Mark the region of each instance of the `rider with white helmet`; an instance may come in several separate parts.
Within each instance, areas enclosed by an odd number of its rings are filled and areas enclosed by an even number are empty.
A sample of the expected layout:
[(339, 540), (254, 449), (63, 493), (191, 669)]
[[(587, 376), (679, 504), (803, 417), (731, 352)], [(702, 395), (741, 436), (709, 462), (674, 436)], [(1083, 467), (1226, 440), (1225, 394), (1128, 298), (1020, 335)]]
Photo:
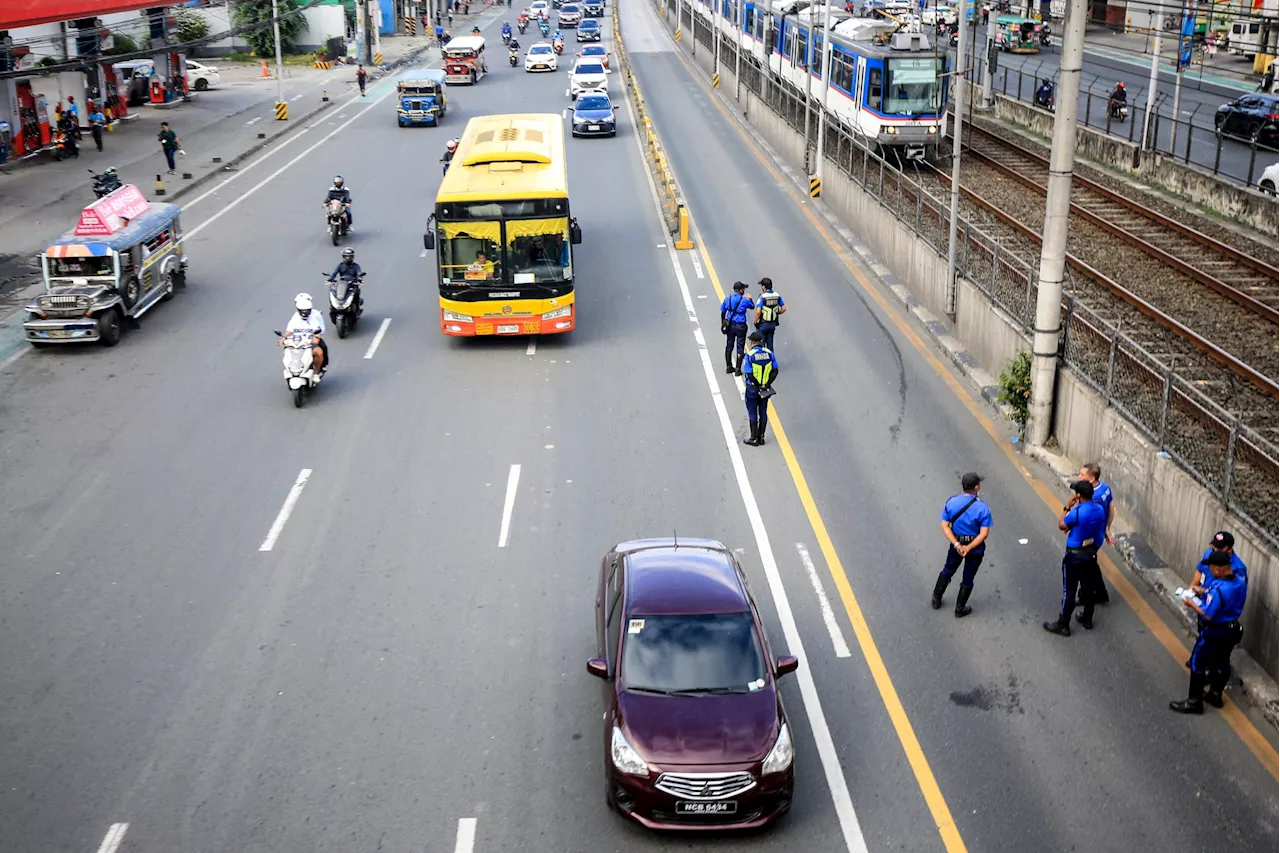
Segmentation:
[[(318, 375), (323, 373), (329, 362), (327, 346), (322, 337), (325, 331), (323, 312), (314, 310), (312, 297), (307, 293), (299, 293), (295, 298), (295, 313), (290, 319), (285, 329), (286, 336), (296, 332), (311, 332), (313, 345), (313, 367)], [(281, 346), (285, 343), (282, 337)]]

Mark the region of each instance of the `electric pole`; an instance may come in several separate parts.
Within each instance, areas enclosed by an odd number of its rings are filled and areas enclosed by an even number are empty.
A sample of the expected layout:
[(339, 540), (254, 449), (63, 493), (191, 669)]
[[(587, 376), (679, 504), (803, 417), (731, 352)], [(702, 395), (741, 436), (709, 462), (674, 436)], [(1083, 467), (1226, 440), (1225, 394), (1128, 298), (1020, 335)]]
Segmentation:
[(1077, 129), (1078, 98), (1082, 69), (1086, 8), (1086, 0), (1067, 0), (1060, 64), (1059, 93), (1055, 111), (1036, 306), (1032, 358), (1032, 389), (1028, 441), (1033, 446), (1042, 446), (1051, 434), (1061, 323), (1061, 302), (1065, 269), (1066, 245)]
[[(997, 20), (995, 16), (989, 16), (986, 42), (985, 59), (983, 68), (982, 87), (982, 109), (991, 109), (994, 104), (994, 73), (995, 43), (997, 28)], [(976, 32), (976, 19), (975, 21), (975, 34)]]
[[(955, 120), (953, 126), (953, 154), (950, 203), (947, 285), (945, 300), (945, 312), (954, 318), (956, 311), (956, 294), (958, 217), (961, 181), (962, 125), (967, 82), (965, 64), (965, 42), (968, 29), (966, 10), (962, 5), (958, 19), (958, 37), (956, 51), (956, 68), (952, 73), (955, 109)], [(976, 25), (977, 6), (975, 1), (974, 12)]]
[(1143, 125), (1142, 135), (1139, 141), (1139, 150), (1144, 150), (1148, 144), (1148, 132), (1152, 118), (1159, 80), (1159, 63), (1162, 47), (1163, 12), (1157, 11), (1154, 18), (1155, 37), (1149, 81), (1147, 102)]
[(272, 0), (272, 10), (276, 65), (277, 93), (277, 104), (285, 103), (283, 96), (282, 85), (282, 53), (280, 35), (278, 7), (277, 0)]
[(822, 12), (823, 18), (821, 30), (823, 39), (820, 82), (821, 88), (818, 129), (816, 164), (814, 173), (821, 183), (824, 175), (825, 145), (827, 114), (827, 103), (832, 55), (832, 42), (828, 28), (831, 19), (829, 6), (822, 6)]

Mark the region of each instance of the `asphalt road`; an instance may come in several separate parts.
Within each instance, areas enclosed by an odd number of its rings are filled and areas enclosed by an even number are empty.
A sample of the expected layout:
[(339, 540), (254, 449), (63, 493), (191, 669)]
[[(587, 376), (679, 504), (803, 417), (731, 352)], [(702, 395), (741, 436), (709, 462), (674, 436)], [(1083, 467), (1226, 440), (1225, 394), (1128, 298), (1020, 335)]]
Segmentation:
[[(718, 345), (710, 272), (685, 252), (675, 273), (625, 107), (618, 139), (570, 141), (571, 200), (586, 235), (577, 255), (579, 327), (570, 337), (456, 342), (438, 334), (435, 274), (420, 245), (444, 143), (473, 114), (566, 108), (565, 73), (536, 76), (508, 68), (495, 45), (491, 76), (473, 88), (454, 88), (444, 128), (397, 129), (387, 81), (272, 153), (211, 196), (187, 202), (191, 285), (113, 348), (33, 352), (0, 368), (0, 540), (6, 544), (0, 583), (1, 838), (7, 851), (96, 851), (113, 825), (127, 823), (121, 853), (260, 851), (632, 851), (678, 849), (843, 850), (860, 837), (872, 851), (942, 849), (930, 814), (777, 446), (738, 449), (746, 419), (729, 376), (706, 373), (681, 284), (713, 351)], [(1120, 600), (1101, 613), (1096, 631), (1062, 640), (1038, 629), (1056, 604), (1058, 535), (1028, 485), (919, 353), (861, 291), (669, 51), (635, 54), (636, 67), (713, 262), (726, 281), (771, 274), (792, 307), (780, 335), (780, 414), (910, 723), (969, 850), (1268, 849), (1277, 846), (1275, 782), (1216, 713), (1185, 720), (1163, 709), (1185, 686), (1185, 673)], [(605, 811), (599, 685), (582, 670), (594, 647), (592, 608), (600, 555), (617, 540), (670, 533), (715, 536), (741, 550), (777, 652), (801, 652), (807, 672), (784, 683), (798, 748), (796, 808), (776, 830), (733, 840), (657, 838)], [(336, 259), (313, 201), (336, 171), (346, 176), (357, 201), (353, 246), (369, 273), (366, 314), (352, 338), (331, 341), (334, 368), (304, 411), (295, 410), (281, 381), (275, 337), (300, 289), (323, 295), (321, 275)], [(966, 468), (986, 472), (997, 534), (967, 621), (926, 605), (940, 551), (936, 510)], [(850, 656), (839, 657), (797, 543), (811, 554)], [(311, 472), (270, 551), (260, 549), (303, 469)], [(498, 543), (513, 464), (519, 466), (507, 541)], [(722, 421), (707, 376), (730, 414)], [(627, 11), (638, 32), (648, 12)]]

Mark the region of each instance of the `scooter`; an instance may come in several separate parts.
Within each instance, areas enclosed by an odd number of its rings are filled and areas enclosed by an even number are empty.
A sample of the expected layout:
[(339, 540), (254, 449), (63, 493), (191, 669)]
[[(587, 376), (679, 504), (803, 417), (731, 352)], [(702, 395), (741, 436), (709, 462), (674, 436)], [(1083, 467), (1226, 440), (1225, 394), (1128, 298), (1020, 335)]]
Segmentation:
[(110, 168), (101, 174), (94, 174), (92, 170), (88, 170), (94, 177), (92, 189), (96, 198), (102, 198), (114, 191), (120, 188), (122, 184), (114, 168)]
[(346, 205), (339, 199), (332, 199), (327, 202), (326, 213), (329, 233), (330, 232), (333, 246), (338, 246), (341, 238), (347, 235), (349, 225), (347, 216)]
[(315, 347), (312, 333), (299, 331), (286, 334), (276, 329), (275, 334), (284, 339), (283, 376), (293, 397), (295, 407), (302, 408), (306, 398), (320, 383), (320, 375), (315, 372), (312, 352)]
[(1112, 99), (1109, 103), (1109, 117), (1121, 121), (1126, 120), (1129, 114), (1129, 108), (1127, 103)]
[(545, 37), (548, 36), (550, 31), (549, 24), (545, 19), (539, 19), (539, 28), (541, 35)]
[(558, 55), (562, 55), (563, 51), (563, 41), (558, 39), (553, 42), (553, 46), (554, 52)]
[(509, 48), (509, 63), (511, 67), (516, 67), (518, 63), (519, 55), (518, 49), (514, 48)]
[(528, 25), (526, 21), (522, 21), (518, 23), (518, 29), (520, 34), (525, 34)]
[(512, 36), (510, 30), (504, 30), (502, 33), (502, 39), (505, 44), (509, 44)]
[[(330, 307), (329, 316), (337, 331), (339, 338), (344, 338), (354, 329), (363, 310), (361, 296), (362, 284), (365, 273), (361, 274), (355, 281), (341, 278), (335, 280), (329, 279), (329, 297)], [(330, 274), (325, 273), (326, 280)]]
[(52, 153), (55, 160), (59, 161), (70, 155), (78, 158), (79, 153), (67, 131), (62, 129), (56, 129), (52, 135), (53, 149)]

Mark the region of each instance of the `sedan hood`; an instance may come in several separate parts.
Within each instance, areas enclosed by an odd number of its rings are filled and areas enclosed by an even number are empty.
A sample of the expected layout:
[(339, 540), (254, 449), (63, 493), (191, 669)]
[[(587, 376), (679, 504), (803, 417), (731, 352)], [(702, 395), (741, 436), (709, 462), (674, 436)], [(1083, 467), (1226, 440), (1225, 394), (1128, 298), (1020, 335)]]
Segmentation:
[(577, 110), (574, 114), (575, 118), (591, 122), (597, 122), (612, 121), (614, 117), (614, 113), (612, 109), (593, 109), (589, 110)]
[(744, 763), (762, 760), (775, 743), (779, 728), (777, 696), (773, 684), (757, 692), (731, 695), (669, 696), (643, 694), (618, 691), (618, 724), (631, 745), (651, 764), (704, 765)]

